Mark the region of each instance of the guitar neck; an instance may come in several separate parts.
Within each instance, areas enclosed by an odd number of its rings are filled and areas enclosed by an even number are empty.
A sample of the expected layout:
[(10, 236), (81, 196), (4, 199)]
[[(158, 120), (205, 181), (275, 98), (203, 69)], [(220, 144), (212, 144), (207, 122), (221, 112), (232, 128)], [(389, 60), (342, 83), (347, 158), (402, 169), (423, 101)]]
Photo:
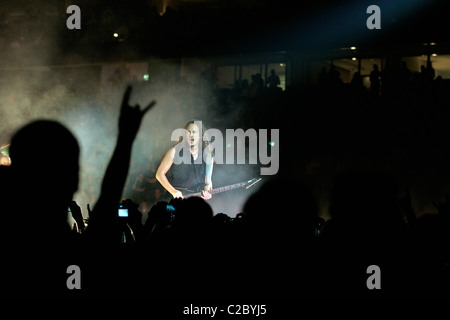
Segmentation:
[(244, 183), (238, 183), (231, 185), (217, 188), (209, 190), (209, 191), (211, 194), (215, 194), (231, 190), (244, 186)]
[[(213, 195), (216, 194), (223, 192), (232, 190), (237, 188), (242, 187), (246, 184), (242, 182), (240, 183), (238, 183), (226, 186), (215, 188), (208, 190), (209, 193)], [(201, 192), (197, 192), (183, 197), (185, 198), (197, 196), (201, 196)]]

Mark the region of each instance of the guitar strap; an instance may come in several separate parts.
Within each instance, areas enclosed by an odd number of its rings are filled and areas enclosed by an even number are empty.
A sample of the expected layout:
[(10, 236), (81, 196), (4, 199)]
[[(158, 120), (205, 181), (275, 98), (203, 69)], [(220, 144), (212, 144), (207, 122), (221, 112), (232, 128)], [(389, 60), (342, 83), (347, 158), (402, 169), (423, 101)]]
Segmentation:
[(203, 173), (203, 163), (199, 164), (196, 164), (193, 159), (192, 154), (191, 157), (191, 161), (192, 161), (190, 173), (188, 180), (185, 184), (187, 188), (192, 188), (190, 187), (198, 185), (202, 183), (203, 183), (205, 173)]

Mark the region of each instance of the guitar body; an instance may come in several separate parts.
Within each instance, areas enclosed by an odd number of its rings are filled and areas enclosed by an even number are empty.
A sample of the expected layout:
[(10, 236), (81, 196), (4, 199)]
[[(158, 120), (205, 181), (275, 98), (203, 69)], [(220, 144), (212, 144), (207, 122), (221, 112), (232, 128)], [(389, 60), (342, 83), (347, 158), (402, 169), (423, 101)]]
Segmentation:
[(197, 196), (201, 196), (201, 191), (205, 189), (203, 188), (207, 185), (202, 183), (200, 184), (194, 185), (188, 188), (176, 187), (174, 188), (182, 192), (184, 198), (187, 198)]

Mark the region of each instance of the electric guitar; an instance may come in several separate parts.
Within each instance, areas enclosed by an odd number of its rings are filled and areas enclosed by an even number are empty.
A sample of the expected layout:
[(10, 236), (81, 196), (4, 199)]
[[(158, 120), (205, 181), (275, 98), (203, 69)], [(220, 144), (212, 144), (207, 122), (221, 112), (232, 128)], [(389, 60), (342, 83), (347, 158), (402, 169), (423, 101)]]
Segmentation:
[[(235, 189), (242, 187), (246, 189), (248, 189), (260, 181), (261, 181), (262, 178), (254, 178), (252, 179), (247, 181), (234, 184), (226, 186), (215, 188), (208, 190), (208, 192), (212, 195)], [(205, 184), (201, 184), (199, 185), (193, 186), (188, 189), (189, 188), (175, 188), (178, 190), (182, 192), (183, 196), (184, 199), (192, 197), (200, 197)]]

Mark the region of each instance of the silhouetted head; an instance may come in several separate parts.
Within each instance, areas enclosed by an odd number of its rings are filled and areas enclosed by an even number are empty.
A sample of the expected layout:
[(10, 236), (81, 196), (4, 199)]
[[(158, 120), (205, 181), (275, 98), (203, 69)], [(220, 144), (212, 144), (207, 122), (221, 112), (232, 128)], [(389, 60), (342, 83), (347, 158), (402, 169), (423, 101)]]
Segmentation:
[(209, 204), (204, 200), (198, 197), (193, 197), (191, 198), (185, 199), (180, 202), (180, 205), (176, 206), (178, 212), (180, 211), (176, 218), (178, 226), (186, 227), (201, 228), (209, 224), (213, 216), (213, 212)]
[[(313, 231), (318, 215), (318, 206), (315, 197), (312, 192), (305, 187), (288, 179), (282, 178), (278, 178), (263, 184), (258, 191), (253, 194), (247, 201), (244, 207), (244, 211), (246, 215), (246, 220), (251, 230), (268, 234), (287, 236), (291, 235), (309, 237), (313, 235)], [(288, 197), (280, 196), (281, 190), (288, 190), (295, 191), (295, 195)]]
[(378, 172), (363, 172), (361, 173), (349, 173), (336, 177), (331, 196), (329, 209), (332, 217), (335, 221), (340, 223), (348, 228), (368, 237), (375, 235), (384, 236), (391, 232), (398, 232), (403, 224), (402, 215), (397, 203), (397, 190), (395, 179), (391, 176)]
[(26, 199), (35, 201), (37, 200), (49, 206), (53, 203), (69, 203), (78, 188), (79, 160), (79, 148), (77, 140), (69, 130), (58, 122), (45, 120), (40, 120), (31, 123), (20, 129), (12, 138), (10, 150), (11, 166), (16, 182), (23, 192)]

